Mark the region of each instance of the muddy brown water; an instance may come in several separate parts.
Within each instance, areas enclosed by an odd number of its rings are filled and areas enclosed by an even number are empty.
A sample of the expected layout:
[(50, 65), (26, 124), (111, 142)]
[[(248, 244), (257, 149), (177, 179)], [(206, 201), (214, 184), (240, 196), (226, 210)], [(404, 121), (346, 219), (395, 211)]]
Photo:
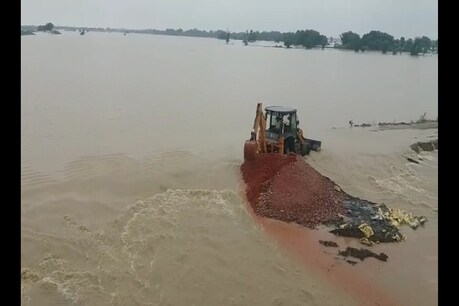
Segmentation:
[[(409, 163), (403, 156), (417, 158), (408, 146), (438, 135), (436, 129), (375, 130), (371, 128), (347, 129), (346, 122), (410, 121), (425, 112), (435, 118), (437, 111), (437, 57), (385, 56), (381, 54), (310, 50), (292, 50), (225, 44), (216, 40), (157, 36), (89, 33), (83, 36), (65, 32), (61, 35), (21, 36), (21, 284), (23, 305), (236, 305), (348, 305), (376, 303), (380, 305), (436, 305), (438, 293), (438, 239), (437, 220), (438, 203), (437, 152), (421, 153), (420, 164)], [(359, 245), (351, 239), (339, 239), (321, 230), (313, 231), (253, 216), (245, 201), (239, 167), (242, 162), (242, 146), (249, 134), (257, 101), (270, 105), (283, 104), (296, 107), (306, 136), (323, 141), (323, 151), (306, 157), (313, 167), (339, 184), (347, 193), (428, 216), (426, 227), (416, 230), (406, 229), (407, 240), (401, 244), (377, 245), (373, 251), (386, 253), (390, 258), (385, 264), (371, 258), (352, 266), (336, 258), (330, 249), (319, 244), (318, 240), (335, 240), (342, 248)]]

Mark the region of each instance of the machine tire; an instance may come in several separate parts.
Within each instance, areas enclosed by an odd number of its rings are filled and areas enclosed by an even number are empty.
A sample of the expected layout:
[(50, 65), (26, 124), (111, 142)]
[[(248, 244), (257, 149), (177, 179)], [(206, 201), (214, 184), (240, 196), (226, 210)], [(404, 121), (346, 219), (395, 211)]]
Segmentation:
[(310, 147), (309, 143), (304, 142), (302, 145), (302, 150), (301, 154), (304, 155), (302, 156), (309, 155), (310, 151)]
[(284, 146), (284, 154), (291, 152), (296, 153), (295, 146), (295, 139), (293, 137), (289, 137), (285, 139)]
[(256, 158), (257, 150), (257, 143), (254, 141), (246, 141), (244, 145), (244, 159), (247, 160), (253, 160)]

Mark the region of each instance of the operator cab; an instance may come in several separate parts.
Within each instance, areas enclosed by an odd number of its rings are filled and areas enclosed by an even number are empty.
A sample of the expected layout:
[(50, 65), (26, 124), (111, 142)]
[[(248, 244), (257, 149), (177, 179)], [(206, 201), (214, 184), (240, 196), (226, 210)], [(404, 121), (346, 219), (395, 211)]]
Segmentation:
[(268, 139), (278, 140), (281, 134), (286, 138), (290, 136), (296, 137), (298, 125), (299, 122), (297, 116), (297, 110), (292, 108), (281, 106), (271, 106), (265, 108), (265, 119), (267, 127), (266, 135)]

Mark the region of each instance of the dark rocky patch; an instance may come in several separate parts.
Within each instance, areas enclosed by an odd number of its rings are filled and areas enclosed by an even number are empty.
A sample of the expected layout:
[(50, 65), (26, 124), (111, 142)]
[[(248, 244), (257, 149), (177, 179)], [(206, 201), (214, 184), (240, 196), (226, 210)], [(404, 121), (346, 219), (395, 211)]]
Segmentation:
[(414, 163), (419, 164), (419, 162), (409, 157), (406, 157), (406, 159), (410, 162)]
[(338, 247), (338, 244), (335, 242), (331, 241), (327, 241), (319, 240), (319, 243), (327, 247)]
[(351, 237), (360, 239), (365, 237), (364, 233), (360, 230), (359, 226), (363, 224), (367, 224), (373, 229), (374, 234), (368, 237), (369, 241), (376, 242), (395, 242), (403, 240), (403, 236), (400, 232), (398, 228), (393, 225), (390, 220), (381, 217), (380, 212), (385, 213), (389, 212), (389, 208), (384, 204), (378, 204), (354, 197), (346, 194), (343, 204), (346, 210), (346, 214), (341, 221), (331, 222), (326, 224), (335, 227), (330, 232), (338, 236)]
[(346, 260), (346, 262), (347, 262), (352, 265), (354, 265), (358, 263), (355, 261), (350, 260)]
[(359, 249), (351, 247), (347, 247), (345, 251), (339, 251), (339, 255), (340, 255), (344, 257), (352, 257), (360, 259), (362, 261), (367, 258), (369, 257), (373, 257), (381, 261), (387, 262), (388, 256), (384, 253), (377, 254), (367, 249), (363, 249), (363, 248)]
[(426, 142), (417, 142), (413, 144), (410, 146), (412, 150), (413, 150), (417, 153), (419, 153), (422, 151), (431, 151), (438, 150), (438, 139), (430, 141)]

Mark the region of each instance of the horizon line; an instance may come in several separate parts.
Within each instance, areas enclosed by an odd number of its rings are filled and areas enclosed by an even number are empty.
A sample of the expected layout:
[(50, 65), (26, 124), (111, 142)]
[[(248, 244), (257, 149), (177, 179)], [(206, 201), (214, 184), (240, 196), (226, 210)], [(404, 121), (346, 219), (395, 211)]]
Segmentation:
[[(113, 27), (91, 26), (81, 26), (59, 25), (53, 25), (56, 27), (81, 28), (79, 29), (86, 28), (106, 29), (115, 30), (137, 30), (135, 31), (150, 30), (165, 31), (168, 29), (177, 30), (181, 29), (184, 31), (192, 30), (196, 30), (208, 32), (215, 32), (219, 31), (228, 32), (222, 29), (210, 30), (195, 28), (197, 27), (185, 29), (181, 27), (175, 28), (168, 27), (164, 29), (152, 28), (131, 28), (119, 27), (111, 28)], [(310, 28), (305, 29), (292, 31), (287, 31), (285, 32), (277, 30), (261, 30), (248, 29), (244, 31), (230, 31), (230, 33), (241, 33), (252, 30), (255, 32), (270, 32), (291, 33), (295, 33), (296, 31), (313, 30), (318, 32), (322, 35), (329, 37), (334, 37), (331, 35), (326, 35), (322, 33), (318, 30)], [(382, 31), (378, 30), (370, 30), (362, 35), (361, 33), (361, 37), (362, 36), (373, 31), (377, 31), (388, 34), (396, 38), (396, 36), (387, 32)], [(413, 38), (421, 37), (425, 36), (432, 40), (438, 40), (438, 32), (437, 37), (434, 39), (426, 35), (413, 36)], [(347, 30), (342, 32), (337, 36), (340, 37), (342, 33), (349, 32), (349, 31), (360, 35), (359, 33), (355, 32), (351, 30)], [(26, 26), (33, 26), (37, 27), (39, 25), (29, 24), (20, 25), (21, 27)], [(400, 37), (408, 38), (408, 36), (400, 36)]]

